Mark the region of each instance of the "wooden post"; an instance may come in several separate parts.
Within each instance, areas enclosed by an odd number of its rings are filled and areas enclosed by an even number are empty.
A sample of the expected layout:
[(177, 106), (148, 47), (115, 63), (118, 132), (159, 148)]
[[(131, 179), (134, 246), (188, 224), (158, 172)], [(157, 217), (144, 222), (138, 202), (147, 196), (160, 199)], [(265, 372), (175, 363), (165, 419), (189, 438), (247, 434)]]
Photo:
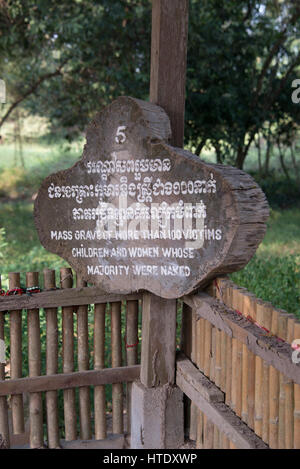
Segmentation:
[[(63, 373), (69, 373), (74, 371), (74, 328), (73, 307), (64, 307), (62, 310), (63, 348)], [(65, 439), (68, 441), (77, 440), (76, 416), (75, 389), (66, 389), (64, 392), (64, 408), (65, 430)], [(61, 284), (61, 288), (72, 288), (73, 284), (73, 279), (72, 270), (69, 268), (60, 268)]]
[[(94, 369), (99, 370), (103, 369), (105, 365), (105, 316), (106, 304), (95, 304), (94, 321)], [(106, 409), (105, 386), (95, 386), (94, 393), (95, 435), (95, 439), (98, 440), (106, 438)]]
[[(8, 410), (7, 401), (6, 396), (2, 396), (4, 397), (0, 397), (0, 435), (8, 448), (10, 444), (9, 435)], [(5, 337), (4, 330), (4, 326), (5, 316), (2, 311), (0, 314), (0, 339), (4, 341)], [(0, 361), (0, 382), (5, 379), (5, 363)], [(0, 291), (1, 289), (1, 275), (0, 277)]]
[[(121, 327), (121, 302), (112, 302), (111, 305), (111, 346), (112, 368), (122, 366), (122, 350)], [(113, 430), (113, 434), (123, 434), (123, 387), (122, 383), (117, 383), (112, 385), (112, 408)]]
[[(58, 331), (57, 308), (45, 308), (46, 320), (46, 373), (49, 375), (58, 373)], [(57, 391), (48, 391), (46, 394), (47, 429), (48, 437), (48, 448), (59, 448), (59, 434), (58, 411), (58, 398)], [(44, 290), (51, 290), (56, 288), (55, 277), (55, 270), (44, 270)]]
[[(184, 411), (178, 392), (166, 391), (165, 385), (174, 385), (175, 372), (176, 330), (176, 300), (166, 300), (145, 292), (143, 302), (141, 373), (141, 382), (144, 388), (133, 385), (132, 395), (134, 405), (140, 405), (142, 414), (141, 418), (132, 408), (132, 417), (147, 425), (142, 430), (148, 434), (143, 436), (132, 435), (132, 447), (157, 448), (169, 448), (176, 440), (178, 445), (182, 443), (183, 435), (173, 434), (178, 430), (173, 428), (182, 417), (176, 414)], [(170, 117), (172, 133), (171, 144), (178, 147), (183, 147), (184, 129), (185, 92), (188, 25), (188, 0), (152, 0), (152, 36), (151, 61), (150, 101), (162, 107)], [(164, 407), (158, 414), (158, 418), (164, 429), (162, 434), (156, 439), (155, 428), (150, 427), (151, 414), (147, 414), (145, 403), (151, 400), (157, 399), (158, 406)], [(147, 388), (157, 388), (156, 392), (148, 393)], [(134, 397), (140, 400), (139, 404), (134, 402)], [(158, 434), (161, 429), (158, 421)], [(168, 408), (173, 407), (172, 411)]]
[[(39, 309), (33, 309), (27, 311), (28, 327), (28, 351), (29, 373), (29, 377), (41, 376), (41, 354), (40, 331), (40, 326)], [(43, 448), (43, 418), (42, 393), (31, 393), (29, 397), (30, 429), (30, 448)], [(27, 288), (39, 286), (39, 272), (26, 272), (26, 284)]]
[(152, 0), (152, 30), (151, 63), (150, 101), (162, 107), (167, 113), (171, 121), (172, 135), (172, 146), (183, 147), (184, 130), (185, 91), (186, 77), (186, 64), (188, 33), (188, 0)]
[[(22, 378), (22, 311), (10, 311), (10, 355), (11, 379)], [(21, 395), (15, 395), (11, 397), (12, 421), (14, 434), (20, 434), (25, 431), (24, 420), (23, 396)], [(9, 273), (9, 290), (20, 287), (20, 273)]]
[[(89, 337), (88, 330), (88, 305), (79, 306), (77, 312), (77, 328), (78, 350), (78, 371), (89, 370), (89, 345), (88, 341)], [(91, 419), (90, 390), (88, 386), (79, 388), (79, 403), (80, 425), (80, 435), (82, 440), (88, 440), (92, 438)], [(77, 277), (77, 288), (82, 287), (86, 287), (87, 283), (81, 277)]]

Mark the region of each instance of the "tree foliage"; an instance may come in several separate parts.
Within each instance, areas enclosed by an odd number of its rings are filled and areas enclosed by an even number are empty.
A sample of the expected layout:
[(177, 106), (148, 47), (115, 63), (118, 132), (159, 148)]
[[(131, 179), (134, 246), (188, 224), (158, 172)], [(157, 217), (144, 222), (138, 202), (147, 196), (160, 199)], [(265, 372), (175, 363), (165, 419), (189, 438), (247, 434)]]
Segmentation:
[[(147, 0), (75, 0), (71, 1), (21, 0), (1, 0), (0, 7), (0, 75), (7, 82), (9, 101), (3, 112), (0, 126), (20, 103), (33, 112), (50, 118), (53, 132), (71, 138), (83, 129), (93, 114), (117, 96), (125, 94), (147, 99), (149, 86), (151, 19), (151, 2)], [(299, 108), (291, 102), (291, 82), (295, 78), (300, 62), (300, 3), (293, 0), (240, 0), (190, 0), (190, 23), (188, 56), (186, 141), (196, 147), (198, 155), (206, 145), (215, 148), (218, 162), (230, 162), (242, 168), (251, 144), (258, 135), (267, 135), (269, 130), (299, 124)]]

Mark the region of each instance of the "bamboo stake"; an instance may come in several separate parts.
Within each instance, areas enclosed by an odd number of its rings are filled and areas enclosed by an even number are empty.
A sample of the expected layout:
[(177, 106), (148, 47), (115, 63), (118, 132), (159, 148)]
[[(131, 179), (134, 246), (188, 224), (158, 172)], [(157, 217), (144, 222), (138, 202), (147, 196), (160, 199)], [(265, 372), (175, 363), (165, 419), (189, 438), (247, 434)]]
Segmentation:
[[(122, 354), (121, 331), (121, 302), (116, 302), (111, 304), (111, 336), (112, 358), (112, 367), (118, 367), (122, 366)], [(123, 387), (122, 383), (112, 384), (112, 399), (113, 433), (116, 434), (123, 434)]]
[(214, 426), (212, 422), (207, 418), (205, 414), (203, 416), (204, 440), (204, 449), (213, 449), (214, 445)]
[[(300, 449), (300, 385), (295, 383), (294, 388), (294, 449)], [(294, 340), (300, 340), (300, 323), (299, 321), (295, 321), (294, 328)]]
[[(95, 304), (94, 321), (94, 369), (99, 370), (103, 369), (105, 366), (105, 316), (106, 304)], [(106, 409), (105, 386), (95, 386), (94, 391), (95, 434), (95, 440), (105, 439), (107, 435), (106, 430)]]
[[(268, 364), (263, 361), (263, 372), (262, 393), (263, 397), (262, 410), (262, 440), (269, 444), (269, 413), (270, 409), (269, 392), (269, 384), (270, 368)], [(262, 326), (271, 332), (272, 320), (272, 307), (271, 303), (265, 302), (263, 306), (263, 317)]]
[[(262, 410), (263, 393), (262, 395), (263, 389), (262, 385), (263, 379), (263, 362), (261, 358), (257, 356), (255, 358), (255, 406), (254, 429), (255, 433), (262, 438), (262, 425), (263, 415), (262, 417), (263, 409)], [(256, 302), (256, 319), (258, 324), (261, 325), (263, 321), (263, 309), (264, 305), (263, 301), (258, 299)]]
[[(57, 308), (45, 308), (46, 320), (46, 374), (50, 375), (58, 373), (58, 331)], [(59, 448), (59, 436), (58, 413), (58, 396), (56, 391), (47, 391), (46, 396), (47, 430), (48, 440), (48, 448)], [(44, 275), (44, 290), (51, 290), (56, 288), (55, 277), (55, 270), (44, 270), (43, 277)]]
[[(8, 412), (7, 399), (5, 395), (0, 398), (0, 434), (4, 441), (7, 448), (10, 446), (9, 429), (8, 416)], [(0, 312), (0, 339), (4, 341), (5, 339), (4, 329), (5, 317), (3, 312)], [(0, 361), (0, 384), (1, 386), (1, 381), (5, 380), (5, 362), (1, 363)], [(0, 275), (0, 290), (1, 288), (1, 277)]]
[[(202, 356), (201, 358), (202, 345), (201, 341), (203, 340), (202, 338), (204, 334), (203, 335), (202, 329), (203, 321), (202, 323), (200, 319), (196, 321), (196, 335), (197, 339), (196, 341), (197, 345), (196, 352), (196, 365), (200, 370)], [(197, 409), (197, 415), (196, 444), (196, 448), (198, 449), (202, 449), (203, 447), (203, 415), (201, 411)]]
[[(89, 370), (89, 349), (88, 318), (88, 306), (84, 305), (85, 306), (79, 306), (77, 312), (77, 328), (78, 350), (78, 371)], [(80, 427), (80, 435), (82, 440), (88, 440), (92, 438), (91, 419), (91, 414), (90, 391), (89, 387), (79, 387), (79, 405)], [(77, 288), (82, 287), (86, 287), (87, 283), (79, 276), (77, 276)]]
[[(191, 358), (192, 334), (192, 309), (185, 303), (183, 303), (182, 312), (182, 316), (181, 339), (181, 349), (188, 358)], [(184, 417), (185, 427), (189, 433), (190, 426), (191, 408), (191, 401), (184, 395)]]
[[(139, 301), (128, 301), (126, 307), (127, 305), (126, 324), (126, 360), (128, 366), (134, 365), (138, 363), (138, 321)], [(130, 434), (131, 432), (131, 393), (132, 383), (127, 383), (127, 394), (126, 398), (127, 402), (127, 433)]]
[[(269, 417), (269, 445), (272, 450), (278, 448), (278, 431), (279, 409), (279, 373), (274, 367), (270, 366), (269, 387), (269, 400), (270, 404)], [(279, 311), (274, 308), (272, 310), (272, 314), (271, 333), (278, 337), (278, 323)]]
[[(250, 428), (254, 431), (255, 409), (255, 368), (256, 358), (254, 353), (247, 349), (248, 363), (247, 394), (247, 423)], [(253, 321), (256, 321), (256, 299), (255, 295), (247, 294), (245, 298), (244, 308), (246, 317), (250, 317)], [(244, 411), (245, 413), (245, 401), (243, 404)]]
[[(280, 372), (279, 381), (279, 413), (278, 436), (278, 449), (285, 449), (285, 434), (286, 430), (285, 425), (285, 403), (286, 399), (285, 390), (285, 379), (284, 375)], [(278, 334), (280, 338), (286, 341), (287, 339), (287, 330), (288, 314), (284, 311), (280, 309), (278, 320)]]
[[(10, 371), (11, 379), (22, 378), (22, 311), (10, 311)], [(11, 406), (12, 414), (13, 434), (19, 434), (24, 433), (25, 430), (24, 425), (24, 416), (23, 397), (21, 393), (20, 395), (11, 396)], [(9, 289), (20, 288), (20, 273), (9, 273)]]
[[(190, 407), (190, 425), (189, 436), (190, 440), (196, 441), (197, 437), (197, 422), (198, 410), (196, 406), (193, 402), (191, 402)], [(192, 327), (191, 331), (192, 335), (191, 348), (191, 359), (193, 363), (196, 363), (197, 354), (196, 333), (196, 314), (194, 310), (192, 310)]]
[[(74, 328), (73, 307), (62, 307), (63, 349), (63, 373), (69, 373), (74, 371)], [(77, 440), (76, 416), (75, 389), (66, 389), (64, 392), (64, 409), (65, 431), (65, 439), (68, 441)], [(60, 276), (61, 288), (72, 288), (73, 280), (72, 270), (69, 268), (62, 268), (60, 271)]]
[[(248, 395), (249, 387), (248, 382), (249, 376), (250, 352), (244, 343), (242, 346), (242, 408), (241, 415), (244, 422), (248, 423)], [(248, 318), (251, 314), (251, 299), (253, 299), (253, 295), (245, 290), (240, 293), (240, 310), (244, 317)]]
[[(231, 393), (232, 391), (231, 386), (232, 388), (232, 339), (226, 334), (226, 390), (225, 401), (227, 405), (231, 407), (231, 403), (232, 397)], [(232, 307), (232, 282), (228, 281), (227, 285), (226, 294), (224, 302), (227, 306)], [(229, 439), (224, 435), (222, 448), (226, 449), (231, 447)]]
[[(285, 380), (285, 449), (292, 449), (294, 446), (294, 385), (293, 381), (289, 380)], [(294, 337), (295, 317), (292, 315), (288, 317), (287, 326), (287, 343), (292, 344)]]
[[(29, 373), (29, 377), (40, 376), (41, 374), (41, 354), (40, 331), (40, 326), (39, 309), (33, 309), (27, 311), (28, 329), (28, 351)], [(40, 448), (44, 446), (43, 431), (43, 418), (42, 393), (30, 393), (29, 398), (30, 437), (30, 448)], [(39, 286), (39, 272), (26, 272), (26, 284), (27, 288)]]
[[(231, 400), (231, 407), (238, 416), (241, 417), (242, 405), (242, 344), (236, 339), (232, 339), (232, 371)], [(235, 287), (232, 293), (232, 301), (233, 309), (239, 311), (240, 305), (240, 298), (241, 290)]]
[[(229, 336), (223, 331), (221, 331), (221, 388), (224, 393), (225, 391), (226, 403), (228, 403), (228, 398), (230, 401), (231, 381), (231, 356), (232, 352), (231, 347), (231, 340)], [(220, 290), (220, 299), (224, 304), (229, 305), (230, 301), (229, 294), (230, 282), (227, 278), (221, 281)], [(229, 441), (225, 434), (220, 433), (220, 448), (225, 449), (229, 449)], [(228, 365), (228, 359), (230, 355), (230, 361)]]

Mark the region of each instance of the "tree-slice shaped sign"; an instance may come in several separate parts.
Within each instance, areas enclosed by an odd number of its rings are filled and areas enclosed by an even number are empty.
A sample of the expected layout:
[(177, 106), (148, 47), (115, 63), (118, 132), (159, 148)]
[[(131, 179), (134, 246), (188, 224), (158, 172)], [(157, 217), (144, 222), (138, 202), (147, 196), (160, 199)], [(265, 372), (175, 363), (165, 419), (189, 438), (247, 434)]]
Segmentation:
[(129, 97), (120, 97), (96, 116), (87, 130), (87, 139), (82, 158), (71, 168), (51, 175), (44, 180), (35, 202), (35, 221), (40, 240), (45, 248), (65, 259), (76, 272), (87, 281), (97, 285), (102, 292), (125, 294), (145, 290), (166, 298), (176, 298), (202, 287), (216, 276), (238, 270), (245, 266), (254, 254), (265, 233), (269, 208), (264, 194), (252, 178), (244, 172), (232, 167), (205, 163), (192, 153), (169, 145), (171, 132), (169, 119), (163, 109), (155, 105)]

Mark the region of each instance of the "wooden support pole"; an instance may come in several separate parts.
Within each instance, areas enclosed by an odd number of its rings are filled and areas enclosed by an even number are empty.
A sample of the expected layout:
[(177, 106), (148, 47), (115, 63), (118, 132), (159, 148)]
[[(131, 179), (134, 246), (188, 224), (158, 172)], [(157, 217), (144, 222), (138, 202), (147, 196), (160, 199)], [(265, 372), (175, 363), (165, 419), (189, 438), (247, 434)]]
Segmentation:
[[(128, 301), (126, 305), (127, 306), (126, 317), (126, 341), (125, 345), (126, 351), (126, 356), (127, 366), (136, 365), (138, 362), (138, 323), (139, 301)], [(131, 430), (131, 392), (132, 384), (128, 382), (127, 387), (127, 394), (126, 398), (127, 402), (127, 433), (130, 434)]]
[[(46, 320), (46, 375), (58, 374), (58, 331), (57, 308), (45, 308)], [(46, 394), (47, 429), (48, 439), (48, 447), (52, 449), (59, 447), (59, 435), (58, 412), (58, 398), (57, 391), (48, 391)], [(44, 290), (52, 290), (56, 288), (55, 277), (55, 270), (44, 270), (43, 274), (44, 278)]]
[(141, 372), (141, 381), (144, 386), (149, 387), (153, 387), (162, 386), (166, 384), (174, 385), (175, 373), (176, 330), (176, 300), (167, 300), (146, 292), (143, 299), (142, 335)]
[[(73, 307), (63, 307), (62, 312), (63, 346), (63, 373), (69, 373), (74, 371), (74, 328)], [(77, 440), (76, 416), (75, 389), (66, 389), (64, 392), (64, 409), (65, 431), (65, 439), (68, 441)], [(60, 268), (61, 284), (61, 288), (72, 288), (73, 282), (72, 270), (69, 268)]]
[[(89, 337), (88, 332), (88, 305), (79, 306), (77, 312), (77, 329), (78, 351), (78, 371), (89, 370), (89, 345), (88, 341)], [(83, 387), (79, 389), (79, 404), (80, 426), (80, 437), (84, 440), (88, 440), (92, 438), (91, 419), (90, 392), (89, 387)], [(81, 277), (77, 277), (77, 287), (87, 287), (87, 282), (83, 281)]]
[[(17, 310), (15, 311), (10, 311), (10, 353), (11, 379), (22, 378), (22, 310)], [(23, 397), (21, 393), (20, 395), (12, 396), (11, 401), (13, 431), (14, 434), (20, 434), (25, 431), (24, 424), (24, 416)], [(9, 290), (20, 287), (20, 273), (9, 273)]]
[[(171, 426), (178, 424), (183, 416), (179, 415), (183, 410), (178, 393), (179, 389), (173, 393), (173, 397), (168, 397), (161, 386), (174, 384), (175, 374), (176, 326), (176, 300), (166, 300), (145, 292), (143, 299), (142, 347), (141, 362), (141, 382), (145, 389), (134, 388), (135, 395), (140, 398), (140, 403), (142, 415), (140, 422), (146, 425), (144, 430), (149, 433), (144, 441), (148, 441), (149, 449), (158, 443), (149, 435), (153, 430), (149, 428), (147, 422), (151, 417), (144, 406), (145, 400), (149, 400), (151, 394), (147, 388), (160, 387), (157, 394), (160, 405), (164, 407), (160, 413), (160, 427), (164, 427), (159, 442), (159, 447), (164, 448), (176, 441), (178, 445), (182, 443), (183, 434), (177, 434), (173, 439), (166, 436), (171, 433)], [(152, 35), (151, 60), (150, 101), (162, 107), (167, 113), (170, 119), (172, 132), (171, 145), (183, 147), (184, 129), (185, 94), (188, 24), (188, 0), (152, 0)], [(136, 446), (142, 443), (138, 435), (134, 435), (133, 441)], [(167, 410), (173, 398), (173, 415)]]
[[(29, 373), (29, 377), (41, 376), (41, 354), (40, 331), (40, 326), (39, 309), (27, 310), (28, 330), (28, 351)], [(30, 429), (30, 448), (42, 448), (44, 443), (43, 438), (43, 414), (42, 397), (41, 393), (31, 393), (29, 397), (29, 407)], [(26, 284), (27, 288), (39, 286), (39, 276), (38, 272), (26, 272)]]
[[(102, 370), (105, 365), (105, 316), (106, 304), (95, 304), (94, 321), (94, 370)], [(95, 418), (94, 416), (95, 428), (95, 440), (105, 439), (107, 435), (106, 430), (106, 409), (105, 386), (95, 386), (94, 393), (94, 410)]]
[(167, 113), (170, 119), (172, 132), (172, 145), (179, 147), (183, 147), (184, 131), (185, 88), (186, 80), (186, 66), (188, 31), (188, 0), (152, 0), (152, 30), (151, 63), (150, 101), (162, 107)]
[[(9, 447), (10, 443), (9, 434), (8, 411), (7, 400), (6, 396), (2, 396), (4, 397), (0, 397), (0, 435), (4, 441), (5, 447)], [(5, 341), (4, 327), (5, 317), (4, 313), (0, 312), (0, 340)], [(2, 362), (0, 358), (0, 384), (5, 378), (5, 361)], [(0, 277), (0, 291), (1, 289), (1, 275)]]
[[(121, 302), (111, 303), (111, 346), (112, 368), (122, 366), (122, 350), (121, 327)], [(122, 383), (118, 383), (112, 385), (112, 407), (113, 429), (113, 433), (118, 434), (123, 434), (123, 387)]]

